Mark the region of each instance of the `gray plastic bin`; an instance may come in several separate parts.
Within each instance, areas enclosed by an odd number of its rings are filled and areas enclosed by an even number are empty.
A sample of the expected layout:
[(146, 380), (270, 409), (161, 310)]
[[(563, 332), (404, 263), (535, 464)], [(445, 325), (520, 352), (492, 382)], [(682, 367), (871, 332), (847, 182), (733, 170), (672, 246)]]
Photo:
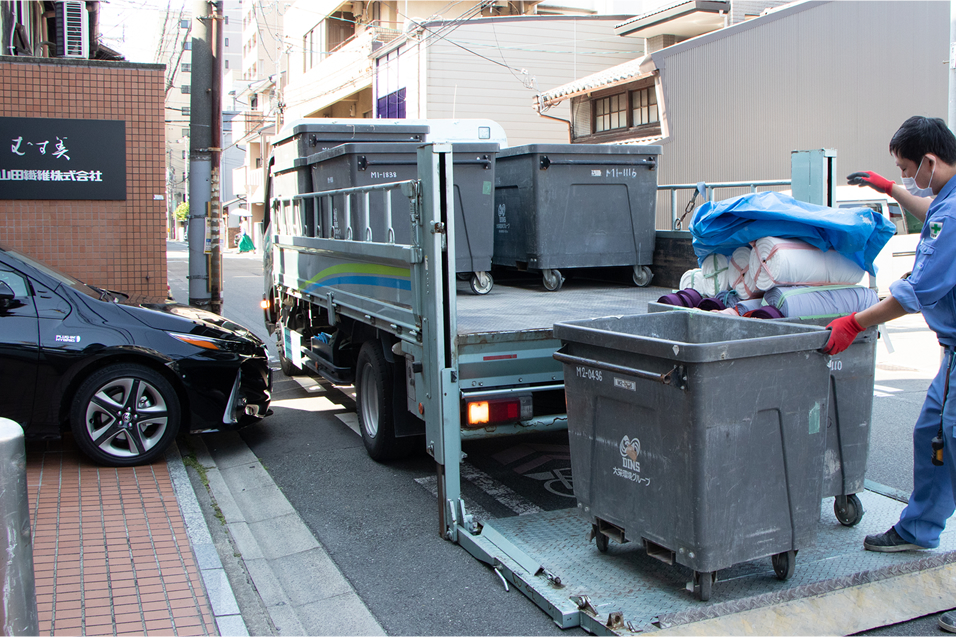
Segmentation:
[[(862, 519), (864, 511), (861, 501), (856, 495), (865, 489), (865, 477), (872, 418), (873, 392), (875, 377), (875, 355), (878, 333), (876, 326), (872, 326), (856, 337), (852, 345), (843, 352), (830, 358), (828, 365), (830, 372), (825, 459), (823, 465), (823, 481), (821, 498), (835, 497), (834, 512), (838, 520), (846, 526), (854, 526)], [(826, 327), (834, 317), (805, 319), (793, 318), (774, 319), (772, 321)], [(657, 303), (648, 303), (648, 312), (654, 312), (678, 310), (691, 311), (695, 310)]]
[[(283, 196), (313, 192), (312, 174), (307, 158), (311, 155), (342, 144), (359, 142), (404, 143), (423, 142), (430, 129), (425, 124), (409, 125), (376, 123), (372, 120), (367, 123), (359, 123), (299, 122), (283, 128), (273, 145), (273, 157), (274, 193)], [(314, 235), (312, 207), (313, 200), (308, 199), (303, 202), (306, 235)]]
[[(481, 273), (481, 279), (472, 276), (472, 291), (483, 295), (491, 290), (492, 282), (490, 274), (493, 246), (493, 188), (498, 145), (494, 143), (453, 143), (456, 271)], [(363, 144), (348, 143), (308, 157), (316, 192), (414, 179), (418, 179), (417, 162), (418, 144), (387, 143)], [(387, 236), (384, 196), (374, 192), (369, 199), (370, 210), (367, 217), (359, 198), (353, 198), (350, 226), (352, 239), (361, 240), (366, 217), (370, 227), (373, 241), (384, 242)], [(399, 190), (392, 192), (392, 223), (397, 244), (411, 243), (408, 200)], [(342, 203), (337, 200), (334, 205), (337, 238), (347, 238), (349, 234)], [(320, 199), (322, 207), (328, 204)]]
[(495, 191), (496, 215), (494, 261), (495, 265), (541, 271), (545, 288), (558, 290), (563, 282), (559, 269), (612, 266), (632, 266), (634, 283), (642, 286), (650, 283), (654, 247), (657, 191), (657, 159), (661, 152), (661, 146), (625, 146), (582, 144), (545, 145), (535, 144), (504, 149), (497, 156)]
[(572, 472), (579, 511), (592, 523), (599, 550), (607, 550), (607, 538), (643, 542), (650, 555), (694, 569), (698, 597), (708, 599), (716, 570), (771, 555), (776, 575), (784, 580), (793, 573), (796, 551), (813, 543), (820, 511), (829, 376), (826, 356), (819, 351), (827, 341), (827, 332), (819, 327), (749, 320), (699, 312), (663, 312), (554, 324), (554, 335), (565, 344), (554, 356), (564, 364)]

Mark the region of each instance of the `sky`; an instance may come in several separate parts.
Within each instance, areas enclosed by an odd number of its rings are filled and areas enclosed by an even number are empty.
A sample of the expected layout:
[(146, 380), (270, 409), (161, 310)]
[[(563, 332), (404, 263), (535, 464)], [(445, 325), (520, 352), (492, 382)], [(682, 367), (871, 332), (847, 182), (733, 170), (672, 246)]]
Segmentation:
[(153, 63), (160, 32), (168, 7), (172, 7), (177, 13), (183, 5), (192, 6), (192, 0), (101, 0), (100, 33), (105, 45), (123, 54), (130, 62)]

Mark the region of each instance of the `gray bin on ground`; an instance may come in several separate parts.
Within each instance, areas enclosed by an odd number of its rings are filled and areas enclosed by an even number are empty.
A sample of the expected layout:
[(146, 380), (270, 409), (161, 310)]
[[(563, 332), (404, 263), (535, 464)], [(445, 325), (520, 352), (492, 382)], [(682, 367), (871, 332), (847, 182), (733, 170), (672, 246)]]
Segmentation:
[(827, 332), (818, 327), (739, 319), (716, 314), (677, 312), (605, 318), (554, 324), (554, 335), (565, 344), (555, 357), (564, 363), (572, 471), (579, 510), (604, 535), (645, 544), (654, 554), (705, 574), (740, 563), (807, 547), (813, 542), (820, 511), (829, 376), (826, 357), (819, 350), (827, 340)]
[[(498, 143), (459, 143), (453, 145), (453, 180), (455, 211), (456, 272), (487, 272), (491, 267), (493, 244), (493, 193)], [(356, 144), (348, 143), (312, 155), (308, 158), (315, 192), (418, 179), (417, 152), (419, 144), (392, 143)], [(369, 211), (364, 210), (360, 197), (353, 197), (349, 223), (345, 219), (343, 197), (337, 197), (334, 206), (336, 238), (347, 238), (347, 229), (351, 226), (351, 239), (366, 240), (362, 235), (366, 218), (374, 241), (384, 243), (387, 239), (384, 196), (380, 193), (372, 193), (369, 198)], [(397, 244), (411, 244), (411, 235), (408, 200), (398, 189), (391, 192), (392, 226)], [(320, 198), (320, 218), (327, 218), (327, 199)]]
[(496, 265), (537, 270), (565, 268), (650, 265), (653, 259), (657, 192), (657, 160), (662, 151), (660, 146), (620, 146), (589, 144), (534, 144), (503, 149), (497, 156), (495, 191), (496, 219), (494, 261)]

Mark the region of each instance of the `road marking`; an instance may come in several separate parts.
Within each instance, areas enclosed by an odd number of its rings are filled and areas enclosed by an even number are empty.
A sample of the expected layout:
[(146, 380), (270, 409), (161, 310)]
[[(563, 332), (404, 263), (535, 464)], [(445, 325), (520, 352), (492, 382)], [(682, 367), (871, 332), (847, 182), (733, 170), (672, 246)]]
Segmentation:
[[(495, 519), (489, 512), (482, 507), (465, 499), (465, 507), (466, 513), (470, 514), (475, 521), (482, 522)], [(438, 495), (437, 476), (432, 475), (414, 479), (417, 483), (430, 493), (437, 499)]]
[(462, 462), (461, 467), (461, 475), (494, 499), (519, 515), (541, 512), (543, 510), (527, 500), (506, 486), (467, 462)]
[(294, 376), (293, 379), (306, 391), (313, 393), (324, 393), (325, 389), (314, 379), (306, 376)]
[(903, 390), (896, 388), (879, 385), (874, 384), (874, 390), (884, 392), (894, 393), (903, 391)]
[(336, 414), (336, 417), (357, 434), (357, 435), (361, 436), (357, 415), (355, 412), (348, 412), (350, 413)]

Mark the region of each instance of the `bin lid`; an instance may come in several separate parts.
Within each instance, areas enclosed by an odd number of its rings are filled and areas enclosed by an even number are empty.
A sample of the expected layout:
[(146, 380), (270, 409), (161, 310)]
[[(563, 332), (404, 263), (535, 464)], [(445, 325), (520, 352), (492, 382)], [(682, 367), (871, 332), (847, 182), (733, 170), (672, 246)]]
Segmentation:
[[(274, 145), (279, 145), (305, 134), (311, 134), (316, 136), (317, 141), (343, 141), (351, 138), (360, 141), (382, 141), (386, 138), (391, 140), (415, 142), (424, 140), (429, 131), (429, 126), (423, 123), (413, 124), (401, 123), (385, 120), (374, 120), (298, 119), (283, 126), (276, 138)], [(404, 140), (395, 140), (402, 136)]]
[(561, 154), (574, 155), (660, 155), (662, 150), (661, 145), (620, 145), (598, 144), (530, 144), (502, 149), (498, 154), (499, 159), (523, 155), (542, 154), (557, 155)]
[(565, 342), (577, 343), (681, 362), (698, 363), (764, 356), (771, 357), (767, 364), (772, 364), (773, 355), (802, 351), (820, 350), (829, 339), (829, 332), (821, 327), (782, 322), (741, 318), (701, 311), (669, 311), (647, 314), (599, 318), (554, 324), (553, 335)]
[[(315, 153), (306, 158), (304, 163), (311, 164), (319, 163), (337, 157), (348, 155), (416, 155), (418, 149), (424, 144), (418, 143), (347, 143)], [(498, 153), (499, 147), (497, 143), (488, 143), (456, 142), (452, 144), (453, 153), (481, 153), (493, 155)], [(300, 160), (295, 160), (296, 167), (304, 164)]]

